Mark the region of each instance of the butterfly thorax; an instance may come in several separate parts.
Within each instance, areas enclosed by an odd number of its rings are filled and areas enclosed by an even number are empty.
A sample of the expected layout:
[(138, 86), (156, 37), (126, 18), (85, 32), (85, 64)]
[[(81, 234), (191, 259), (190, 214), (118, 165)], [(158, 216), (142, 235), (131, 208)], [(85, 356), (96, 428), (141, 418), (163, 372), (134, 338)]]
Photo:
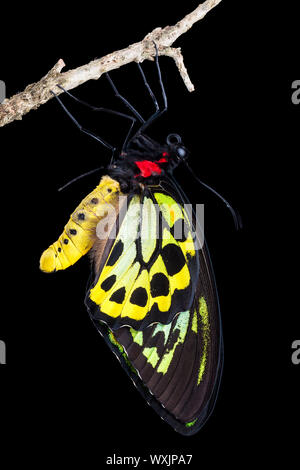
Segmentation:
[[(178, 144), (169, 143), (162, 145), (143, 135), (138, 135), (130, 144), (126, 150), (121, 152), (118, 157), (108, 168), (108, 173), (111, 177), (119, 182), (122, 192), (138, 192), (147, 185), (158, 185), (162, 176), (166, 174), (172, 174), (175, 169), (187, 155), (187, 151), (182, 155), (178, 154)], [(185, 151), (184, 147), (180, 145), (180, 151)]]

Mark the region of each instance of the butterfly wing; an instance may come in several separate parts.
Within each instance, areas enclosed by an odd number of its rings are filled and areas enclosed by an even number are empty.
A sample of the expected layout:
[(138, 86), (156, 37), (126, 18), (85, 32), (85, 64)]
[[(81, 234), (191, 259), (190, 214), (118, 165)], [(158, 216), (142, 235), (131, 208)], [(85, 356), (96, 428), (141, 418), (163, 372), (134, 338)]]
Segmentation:
[[(135, 195), (123, 204), (116, 223), (116, 228), (112, 232), (114, 239), (107, 243), (107, 256), (96, 274), (95, 280), (86, 297), (86, 304), (92, 318), (105, 322), (114, 331), (123, 326), (130, 326), (138, 330), (142, 330), (155, 322), (169, 324), (180, 311), (186, 311), (191, 307), (199, 271), (199, 265), (194, 241), (192, 237), (192, 226), (182, 206), (169, 194), (165, 191), (153, 188), (145, 191), (143, 195)], [(176, 236), (180, 231), (180, 238)]]
[[(184, 216), (183, 200), (180, 194), (167, 190), (151, 188), (151, 201), (158, 201), (159, 210), (155, 220), (160, 227), (159, 233), (162, 238), (159, 243), (155, 254), (157, 260), (162, 249), (169, 244), (167, 233), (174, 234), (174, 224), (182, 218), (187, 225), (187, 235), (176, 241), (182, 252), (189, 270), (190, 282), (189, 298), (185, 302), (178, 300), (175, 304), (173, 316), (169, 314), (169, 321), (156, 320), (150, 315), (147, 322), (143, 321), (130, 324), (130, 319), (125, 319), (129, 324), (119, 327), (117, 323), (108, 322), (106, 317), (95, 313), (95, 308), (90, 308), (90, 290), (88, 293), (87, 300), (90, 313), (95, 326), (104, 337), (108, 345), (118, 357), (122, 365), (137, 387), (140, 392), (157, 413), (177, 431), (186, 435), (193, 434), (200, 429), (209, 416), (213, 408), (219, 385), (222, 370), (223, 354), (222, 332), (217, 292), (212, 268), (206, 244), (200, 244), (201, 249), (195, 249), (195, 241), (189, 235), (190, 227)], [(96, 276), (95, 286), (101, 277), (102, 272)], [(138, 236), (135, 244), (141, 243), (141, 236)], [(148, 289), (151, 295), (151, 274)], [(139, 224), (143, 216), (139, 212)], [(111, 254), (115, 248), (109, 247)], [(119, 237), (113, 246), (123, 237)], [(178, 207), (174, 208), (173, 200)], [(195, 256), (190, 255), (195, 250)]]

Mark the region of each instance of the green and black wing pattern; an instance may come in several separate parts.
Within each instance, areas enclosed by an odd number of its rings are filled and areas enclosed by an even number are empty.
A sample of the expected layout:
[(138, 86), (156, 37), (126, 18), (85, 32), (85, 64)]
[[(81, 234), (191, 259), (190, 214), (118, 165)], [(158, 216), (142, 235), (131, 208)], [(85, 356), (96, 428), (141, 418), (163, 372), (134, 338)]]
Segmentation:
[[(191, 221), (183, 208), (184, 200), (174, 188), (164, 185), (159, 187), (148, 187), (144, 195), (130, 198), (127, 212), (116, 221), (117, 228), (117, 238), (107, 245), (93, 283), (87, 292), (86, 303), (92, 320), (140, 392), (157, 413), (178, 432), (185, 435), (193, 434), (199, 430), (208, 418), (213, 408), (222, 372), (223, 354), (223, 342), (217, 291), (208, 251), (205, 243), (199, 242), (195, 221)], [(142, 207), (135, 210), (136, 220), (129, 215), (135, 197)], [(158, 235), (154, 240), (154, 228)], [(175, 230), (181, 224), (182, 230)], [(175, 236), (176, 231), (182, 235)], [(128, 223), (131, 230), (128, 234)]]

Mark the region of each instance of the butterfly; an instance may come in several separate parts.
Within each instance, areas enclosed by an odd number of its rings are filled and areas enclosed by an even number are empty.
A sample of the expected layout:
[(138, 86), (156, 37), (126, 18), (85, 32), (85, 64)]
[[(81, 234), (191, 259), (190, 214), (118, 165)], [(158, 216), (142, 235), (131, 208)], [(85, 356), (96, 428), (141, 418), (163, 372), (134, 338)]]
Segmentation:
[[(70, 113), (57, 95), (55, 97), (80, 130), (94, 138), (112, 151), (112, 159), (98, 185), (78, 206), (72, 214), (61, 235), (41, 256), (40, 267), (45, 273), (66, 269), (88, 252), (92, 262), (92, 280), (87, 290), (85, 301), (91, 320), (149, 405), (176, 431), (184, 435), (192, 435), (199, 431), (213, 410), (221, 379), (223, 363), (223, 339), (219, 303), (215, 279), (209, 254), (199, 221), (184, 192), (173, 176), (173, 171), (183, 163), (189, 168), (187, 161), (189, 153), (178, 134), (170, 134), (162, 145), (146, 135), (145, 129), (167, 109), (167, 100), (158, 60), (158, 51), (156, 46), (156, 66), (165, 107), (160, 109), (140, 65), (139, 69), (156, 108), (155, 112), (146, 122), (127, 100), (119, 94), (111, 78), (107, 76), (116, 94), (130, 110), (133, 116), (88, 105), (64, 90), (71, 97), (95, 110), (121, 115), (131, 120), (131, 126), (121, 150), (116, 156), (116, 149), (99, 137), (83, 128)], [(137, 120), (141, 122), (138, 131), (132, 135), (132, 130)], [(233, 208), (225, 201), (234, 215)]]

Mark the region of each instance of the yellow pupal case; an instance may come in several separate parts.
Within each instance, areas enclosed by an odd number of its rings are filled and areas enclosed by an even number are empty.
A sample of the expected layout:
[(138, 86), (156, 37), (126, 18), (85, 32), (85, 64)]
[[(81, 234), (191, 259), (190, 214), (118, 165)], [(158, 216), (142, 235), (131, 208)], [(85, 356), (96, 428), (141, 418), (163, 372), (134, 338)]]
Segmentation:
[(64, 269), (75, 263), (92, 248), (96, 238), (96, 227), (100, 220), (107, 217), (110, 206), (116, 207), (118, 203), (120, 194), (120, 188), (119, 183), (108, 176), (104, 176), (97, 187), (82, 201), (72, 214), (70, 218), (58, 240), (49, 247), (42, 255), (40, 261), (40, 269), (45, 272), (52, 272)]

